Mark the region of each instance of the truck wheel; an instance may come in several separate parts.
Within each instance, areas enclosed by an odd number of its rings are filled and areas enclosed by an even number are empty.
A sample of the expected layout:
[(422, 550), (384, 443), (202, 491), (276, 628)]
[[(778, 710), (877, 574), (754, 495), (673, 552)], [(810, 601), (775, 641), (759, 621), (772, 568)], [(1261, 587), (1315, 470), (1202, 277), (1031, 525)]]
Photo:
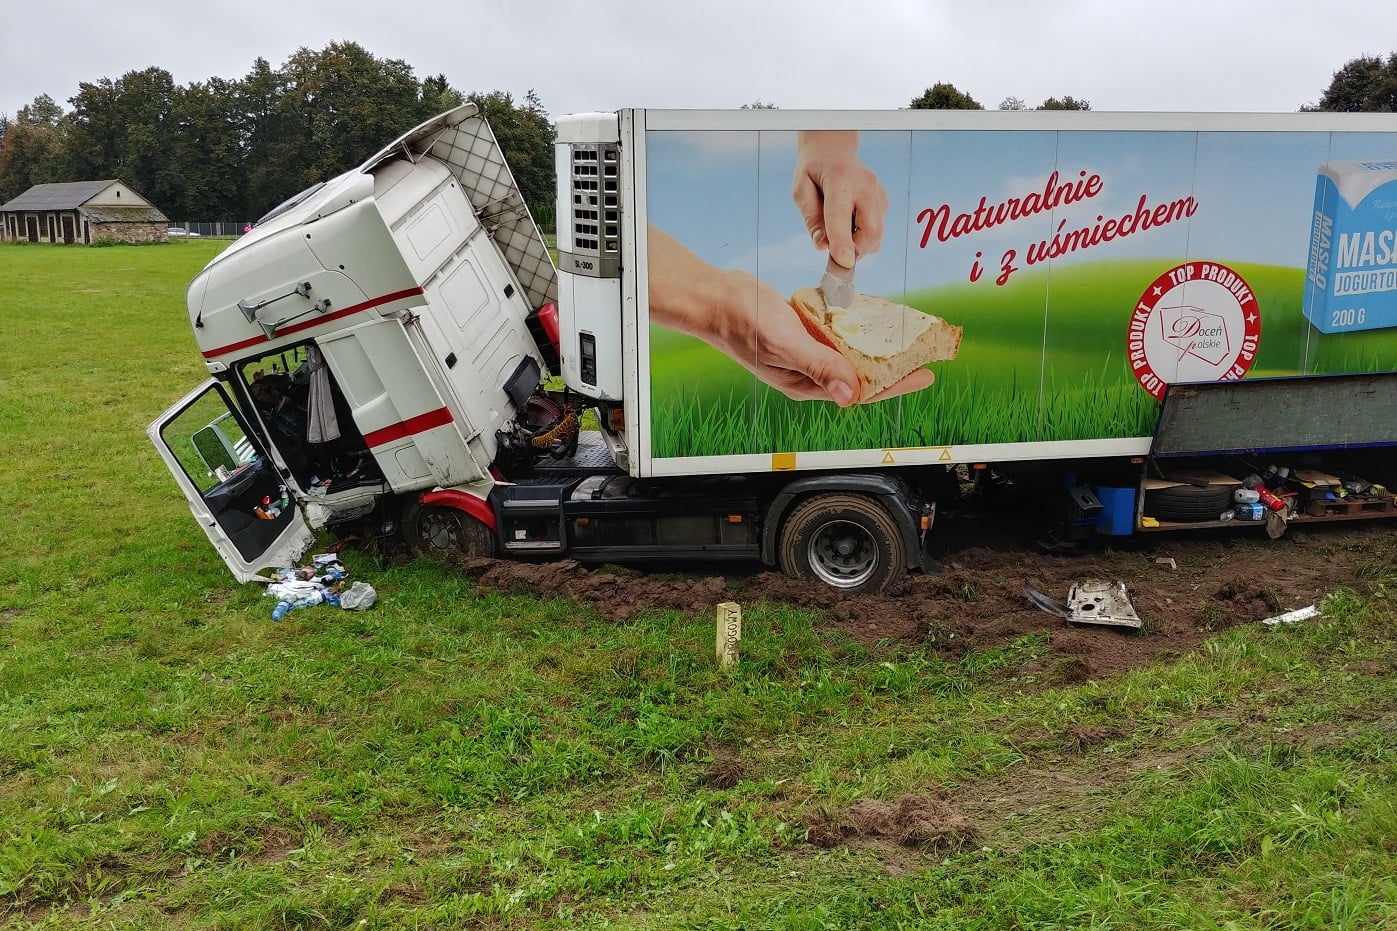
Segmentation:
[(482, 522), (456, 508), (437, 506), (421, 506), (408, 516), (405, 527), (409, 544), (417, 555), (447, 557), (464, 555), (493, 557), (496, 553), (496, 543), (493, 532)]
[(780, 561), (783, 571), (796, 577), (820, 581), (836, 589), (851, 592), (880, 592), (905, 573), (906, 559), (903, 542), (893, 518), (875, 498), (861, 494), (827, 493), (808, 498), (794, 508), (783, 527), (780, 544)]

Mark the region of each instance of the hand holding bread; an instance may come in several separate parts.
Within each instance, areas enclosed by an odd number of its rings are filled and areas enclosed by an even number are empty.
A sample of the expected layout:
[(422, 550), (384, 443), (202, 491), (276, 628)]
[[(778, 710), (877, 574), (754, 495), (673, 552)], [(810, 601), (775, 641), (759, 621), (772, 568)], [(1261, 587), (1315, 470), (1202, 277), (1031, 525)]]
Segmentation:
[(935, 316), (882, 298), (859, 294), (848, 308), (830, 306), (821, 288), (803, 288), (792, 294), (790, 305), (811, 337), (838, 352), (849, 361), (857, 373), (859, 389), (855, 400), (862, 403), (880, 400), (930, 386), (935, 377), (922, 366), (930, 362), (954, 359), (958, 351), (963, 329)]
[(852, 364), (829, 344), (811, 338), (780, 292), (745, 272), (717, 269), (703, 261), (661, 229), (651, 227), (649, 241), (651, 264), (649, 295), (650, 320), (666, 328), (696, 337), (717, 349), (793, 400), (828, 400), (845, 407), (857, 400), (858, 377)]

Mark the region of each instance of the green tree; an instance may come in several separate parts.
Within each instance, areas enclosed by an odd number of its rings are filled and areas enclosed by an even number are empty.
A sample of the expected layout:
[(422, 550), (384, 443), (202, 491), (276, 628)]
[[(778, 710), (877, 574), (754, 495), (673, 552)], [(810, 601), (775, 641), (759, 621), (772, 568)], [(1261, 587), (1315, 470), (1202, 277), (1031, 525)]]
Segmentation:
[(78, 94), (69, 101), (73, 106), (71, 130), (68, 137), (69, 165), (75, 180), (120, 178), (157, 205), (166, 199), (159, 182), (160, 167), (166, 159), (173, 128), (172, 116), (174, 85), (171, 75), (163, 69), (153, 67), (140, 71), (131, 71), (114, 81), (105, 77), (95, 82), (80, 82)]
[(176, 88), (173, 98), (172, 115), (173, 134), (157, 173), (157, 188), (161, 193), (160, 207), (173, 219), (222, 218), (230, 219), (249, 216), (244, 207), (244, 170), (239, 128), (240, 111), (236, 83), (213, 77), (207, 82)]
[(386, 142), (418, 122), (420, 86), (407, 62), (397, 59), (378, 59), (355, 42), (333, 42), (320, 52), (303, 48), (294, 53), (280, 69), (280, 97), (276, 106), (285, 118), (280, 139), (281, 168), (291, 185), (290, 194), (316, 181), (332, 177), (360, 163)]
[(257, 57), (249, 73), (233, 85), (234, 111), (233, 124), (241, 157), (242, 207), (239, 216), (257, 218), (301, 188), (286, 178), (283, 139), (292, 132), (292, 119), (278, 105), (282, 92), (282, 78), (265, 58)]
[(1089, 111), (1091, 107), (1089, 102), (1083, 99), (1078, 99), (1066, 94), (1061, 98), (1053, 97), (1047, 98), (1036, 110), (1058, 110)]
[(1391, 53), (1386, 60), (1375, 56), (1363, 56), (1351, 60), (1335, 73), (1329, 86), (1324, 92), (1318, 104), (1302, 106), (1302, 111), (1359, 112), (1397, 112), (1397, 53)]
[(419, 99), (418, 121), (421, 122), (459, 106), (465, 101), (464, 95), (451, 86), (442, 73), (423, 79)]
[(913, 99), (910, 104), (910, 109), (955, 109), (978, 110), (984, 109), (982, 105), (969, 96), (948, 83), (938, 83), (926, 89), (920, 96)]
[(31, 103), (21, 108), (13, 120), (6, 120), (0, 139), (0, 204), (9, 200), (36, 184), (67, 180), (67, 122), (62, 108), (47, 95), (40, 95)]
[(531, 89), (526, 94), (522, 104), (516, 104), (511, 94), (498, 90), (483, 94), (471, 94), (468, 99), (478, 107), (492, 129), (524, 199), (537, 214), (549, 215), (553, 207), (555, 191), (553, 149), (554, 129), (548, 114), (537, 94)]
[(62, 107), (46, 94), (38, 96), (29, 104), (21, 108), (15, 122), (54, 127), (59, 126), (65, 114)]

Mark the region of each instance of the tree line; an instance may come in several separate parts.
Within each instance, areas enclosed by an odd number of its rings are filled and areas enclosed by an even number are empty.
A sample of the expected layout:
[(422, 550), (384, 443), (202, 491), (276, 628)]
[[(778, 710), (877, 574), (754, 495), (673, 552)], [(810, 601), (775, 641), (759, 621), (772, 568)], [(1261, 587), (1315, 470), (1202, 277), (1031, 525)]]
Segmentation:
[(10, 118), (0, 114), (0, 204), (39, 183), (114, 178), (127, 183), (173, 218), (255, 218), (302, 189), (354, 167), (405, 130), (468, 99), (482, 108), (500, 142), (522, 193), (530, 204), (553, 209), (553, 125), (539, 98), (531, 91), (519, 102), (503, 91), (463, 94), (439, 74), (419, 80), (401, 59), (379, 59), (354, 42), (334, 42), (317, 52), (302, 47), (276, 69), (260, 56), (244, 77), (176, 85), (168, 71), (155, 67), (80, 84), (68, 110), (43, 94)]
[[(1397, 52), (1385, 57), (1366, 55), (1348, 61), (1336, 72), (1317, 103), (1304, 104), (1298, 108), (1300, 112), (1397, 112)], [(910, 103), (912, 109), (986, 109), (979, 102), (950, 83), (937, 83), (928, 88)], [(1021, 98), (1010, 96), (997, 105), (999, 110), (1091, 110), (1089, 101), (1068, 96), (1047, 98), (1041, 105), (1030, 108)]]
[[(531, 90), (519, 101), (503, 91), (463, 94), (439, 74), (419, 80), (404, 60), (377, 58), (355, 42), (333, 42), (319, 51), (301, 48), (276, 69), (260, 56), (244, 77), (176, 85), (168, 71), (156, 67), (80, 84), (68, 110), (43, 94), (10, 118), (0, 113), (0, 204), (38, 183), (113, 178), (126, 182), (174, 218), (254, 218), (311, 184), (350, 169), (405, 130), (468, 99), (481, 107), (499, 140), (523, 195), (538, 216), (551, 214), (554, 195), (553, 125), (539, 97)], [(1338, 71), (1317, 104), (1302, 105), (1301, 111), (1390, 112), (1397, 110), (1397, 52), (1385, 58), (1365, 56), (1351, 60)], [(908, 103), (912, 109), (985, 109), (978, 101), (949, 83), (935, 83)], [(1090, 110), (1090, 102), (1067, 95), (1049, 98), (1032, 108), (1018, 97), (1008, 97), (997, 106), (1002, 110)], [(775, 108), (775, 104), (757, 99), (743, 108)]]

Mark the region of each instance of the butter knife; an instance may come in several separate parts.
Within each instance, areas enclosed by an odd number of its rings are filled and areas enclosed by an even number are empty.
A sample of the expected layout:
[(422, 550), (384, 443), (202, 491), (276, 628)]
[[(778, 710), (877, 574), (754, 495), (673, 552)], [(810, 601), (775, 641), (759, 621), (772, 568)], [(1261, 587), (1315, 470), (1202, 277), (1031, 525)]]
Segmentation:
[(853, 267), (843, 267), (832, 256), (828, 261), (824, 274), (820, 282), (820, 288), (824, 295), (827, 305), (831, 307), (850, 308), (855, 299), (854, 280), (855, 271)]

